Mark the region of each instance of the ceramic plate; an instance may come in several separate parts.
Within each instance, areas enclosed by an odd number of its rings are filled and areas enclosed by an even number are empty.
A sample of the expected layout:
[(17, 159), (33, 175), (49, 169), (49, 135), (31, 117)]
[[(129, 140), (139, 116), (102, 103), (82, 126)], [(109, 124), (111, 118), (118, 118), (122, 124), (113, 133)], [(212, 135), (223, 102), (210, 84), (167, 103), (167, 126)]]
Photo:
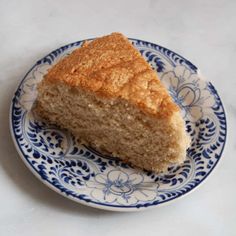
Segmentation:
[(193, 190), (205, 180), (216, 166), (222, 154), (226, 138), (226, 116), (219, 95), (212, 84), (201, 77), (196, 66), (181, 56), (168, 49), (152, 43), (135, 39), (130, 39), (133, 44), (141, 53), (157, 72), (176, 103), (180, 106), (186, 125), (187, 132), (191, 137), (191, 145), (188, 150), (186, 160), (182, 165), (170, 167), (166, 174), (157, 174), (136, 169), (116, 159), (97, 152), (91, 148), (78, 143), (71, 134), (54, 126), (38, 121), (34, 116), (31, 109), (37, 95), (36, 87), (48, 69), (73, 50), (80, 47), (84, 41), (79, 41), (62, 47), (52, 52), (37, 62), (29, 71), (19, 85), (12, 101), (10, 115), (10, 126), (14, 142), (21, 157), (31, 171), (44, 183), (52, 189), (66, 197), (83, 204), (108, 210), (127, 211), (141, 210), (159, 205), (175, 200)]

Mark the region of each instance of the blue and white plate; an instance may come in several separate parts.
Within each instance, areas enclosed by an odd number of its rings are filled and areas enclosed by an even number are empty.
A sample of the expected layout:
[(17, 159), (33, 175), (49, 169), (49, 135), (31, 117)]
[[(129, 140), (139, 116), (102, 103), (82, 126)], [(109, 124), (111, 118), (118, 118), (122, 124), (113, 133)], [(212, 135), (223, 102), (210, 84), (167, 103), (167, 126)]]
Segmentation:
[(201, 77), (196, 66), (181, 56), (165, 48), (155, 44), (135, 39), (129, 39), (158, 73), (160, 78), (166, 86), (175, 101), (180, 107), (186, 123), (186, 128), (191, 138), (191, 145), (188, 150), (186, 161), (181, 165), (169, 168), (167, 173), (159, 175), (151, 172), (142, 171), (131, 167), (114, 158), (99, 153), (89, 147), (78, 144), (71, 134), (54, 126), (43, 123), (35, 119), (31, 109), (37, 95), (36, 86), (51, 67), (62, 58), (81, 46), (83, 41), (76, 42), (62, 47), (52, 52), (37, 62), (29, 71), (19, 85), (12, 101), (10, 115), (10, 125), (13, 139), (20, 155), (30, 170), (45, 184), (57, 192), (77, 202), (90, 206), (108, 210), (125, 211), (141, 210), (163, 204), (174, 200), (186, 194), (194, 189), (205, 180), (215, 167), (221, 157), (226, 138), (226, 119), (224, 109), (219, 96), (213, 85)]

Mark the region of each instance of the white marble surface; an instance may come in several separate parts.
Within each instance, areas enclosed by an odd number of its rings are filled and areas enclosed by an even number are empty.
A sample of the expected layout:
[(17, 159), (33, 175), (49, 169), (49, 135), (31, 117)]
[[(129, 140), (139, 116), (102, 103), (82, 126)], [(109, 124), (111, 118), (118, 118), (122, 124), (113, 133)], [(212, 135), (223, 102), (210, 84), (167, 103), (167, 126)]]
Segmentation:
[[(236, 85), (235, 71), (236, 55), (236, 1), (232, 0), (182, 0), (178, 1), (156, 0), (140, 1), (142, 0), (96, 1), (89, 0), (83, 1), (48, 0), (34, 1), (16, 1), (0, 0), (0, 157), (0, 235), (6, 236), (13, 235), (35, 236), (40, 235), (166, 235), (220, 235), (236, 235), (236, 189), (235, 185), (236, 177), (236, 160), (235, 156), (236, 146), (236, 97), (235, 93)], [(152, 41), (176, 51), (190, 60), (200, 68), (205, 77), (212, 81), (222, 98), (227, 112), (228, 130), (227, 144), (219, 165), (205, 183), (197, 190), (188, 196), (169, 205), (137, 213), (113, 213), (94, 209), (83, 206), (66, 199), (50, 190), (38, 181), (28, 170), (20, 159), (12, 143), (8, 126), (8, 116), (10, 100), (16, 86), (27, 71), (35, 61), (57, 47), (77, 40), (106, 34), (115, 31), (120, 31), (131, 37)]]

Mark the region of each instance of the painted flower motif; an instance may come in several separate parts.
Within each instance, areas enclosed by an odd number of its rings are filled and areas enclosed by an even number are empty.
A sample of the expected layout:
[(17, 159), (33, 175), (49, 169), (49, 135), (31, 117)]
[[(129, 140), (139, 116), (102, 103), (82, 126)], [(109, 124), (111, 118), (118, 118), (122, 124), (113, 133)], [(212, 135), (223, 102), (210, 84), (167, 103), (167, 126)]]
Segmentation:
[(51, 65), (46, 64), (42, 64), (42, 65), (37, 66), (31, 71), (28, 79), (23, 83), (22, 90), (22, 94), (19, 101), (20, 105), (25, 109), (29, 111), (31, 108), (35, 100), (37, 95), (36, 88), (37, 84), (42, 80), (43, 76), (47, 71), (50, 66)]
[(199, 119), (203, 116), (202, 107), (204, 103), (204, 106), (212, 107), (214, 104), (214, 100), (210, 94), (209, 88), (201, 88), (199, 76), (195, 73), (192, 73), (187, 67), (180, 65), (182, 66), (176, 66), (173, 71), (168, 72), (163, 74), (161, 78), (163, 82), (169, 90), (170, 93), (174, 101), (178, 104), (181, 109), (184, 118), (190, 120), (195, 121)]
[(128, 174), (123, 171), (119, 169), (114, 169), (105, 174), (100, 173), (96, 175), (92, 182), (91, 180), (86, 183), (87, 187), (92, 188), (91, 195), (93, 198), (99, 201), (104, 202), (104, 200), (109, 203), (117, 203), (122, 205), (126, 205), (135, 204), (140, 201), (150, 201), (156, 199), (157, 193), (158, 185), (154, 183), (145, 182), (142, 174), (132, 173)]

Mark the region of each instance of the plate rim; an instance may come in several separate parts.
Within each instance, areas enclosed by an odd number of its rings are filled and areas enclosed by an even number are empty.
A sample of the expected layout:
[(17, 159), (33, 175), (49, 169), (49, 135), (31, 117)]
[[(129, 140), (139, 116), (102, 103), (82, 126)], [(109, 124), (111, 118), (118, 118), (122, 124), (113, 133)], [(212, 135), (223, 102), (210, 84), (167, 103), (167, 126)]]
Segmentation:
[(221, 104), (222, 110), (224, 114), (225, 122), (225, 139), (219, 154), (219, 158), (216, 160), (215, 164), (199, 182), (193, 187), (191, 189), (180, 195), (160, 202), (154, 203), (149, 203), (143, 204), (138, 207), (135, 205), (131, 206), (115, 205), (110, 205), (105, 203), (95, 202), (91, 200), (87, 201), (71, 195), (61, 191), (57, 188), (50, 182), (46, 179), (43, 179), (42, 177), (28, 161), (20, 147), (21, 146), (16, 139), (15, 134), (13, 127), (13, 120), (12, 118), (13, 114), (13, 110), (14, 100), (16, 93), (27, 77), (30, 72), (45, 58), (57, 50), (63, 49), (63, 48), (71, 46), (76, 46), (76, 45), (85, 41), (93, 40), (97, 37), (93, 37), (95, 38), (90, 38), (76, 41), (65, 45), (53, 50), (39, 60), (36, 61), (33, 65), (27, 72), (25, 75), (16, 86), (11, 100), (9, 112), (9, 124), (11, 136), (15, 147), (19, 155), (27, 167), (33, 174), (33, 175), (52, 190), (64, 197), (74, 201), (83, 205), (105, 210), (114, 211), (121, 211), (125, 212), (136, 211), (141, 211), (146, 209), (151, 208), (162, 206), (168, 204), (185, 196), (197, 189), (202, 183), (205, 183), (205, 181), (212, 172), (219, 164), (220, 159), (222, 159), (222, 155), (224, 150), (227, 139), (227, 124), (226, 111), (224, 107), (223, 103), (219, 94), (212, 83), (207, 79), (203, 78), (201, 73), (199, 73), (199, 69), (190, 61), (185, 58), (179, 54), (167, 48), (155, 43), (150, 42), (145, 40), (133, 38), (127, 38), (130, 40), (138, 41), (147, 44), (151, 45), (153, 47), (157, 47), (165, 49), (175, 54), (189, 63), (196, 68), (196, 72), (200, 77), (204, 81), (209, 83), (214, 89), (214, 93), (218, 98)]

